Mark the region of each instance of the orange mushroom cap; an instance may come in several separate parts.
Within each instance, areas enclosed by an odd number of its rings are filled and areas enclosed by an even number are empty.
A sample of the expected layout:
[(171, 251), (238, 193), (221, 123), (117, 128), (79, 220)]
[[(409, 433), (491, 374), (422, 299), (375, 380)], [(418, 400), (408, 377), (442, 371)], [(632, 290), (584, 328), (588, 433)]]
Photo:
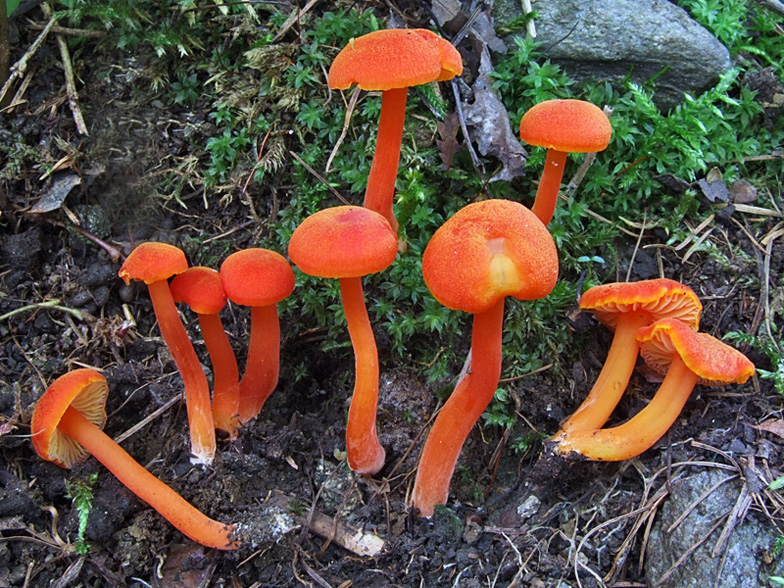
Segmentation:
[(387, 29), (370, 33), (354, 39), (335, 57), (328, 74), (329, 86), (334, 89), (348, 89), (353, 83), (365, 90), (384, 90), (407, 87), (435, 81), (446, 80), (463, 73), (462, 57), (452, 44), (427, 29)]
[(250, 248), (233, 253), (221, 265), (220, 274), (226, 294), (232, 302), (245, 306), (269, 306), (281, 301), (291, 294), (295, 286), (295, 278), (292, 268), (286, 259), (278, 253), (270, 250), (258, 248)]
[(607, 117), (600, 108), (586, 101), (571, 99), (562, 100), (556, 99), (538, 103), (525, 113), (520, 122), (520, 138), (528, 144), (571, 153), (602, 151), (607, 147), (611, 138), (612, 128)]
[(132, 280), (140, 280), (148, 284), (165, 279), (183, 272), (189, 267), (184, 252), (175, 246), (158, 242), (145, 242), (136, 247), (125, 260), (119, 272), (119, 276), (128, 284)]
[(173, 300), (178, 303), (182, 302), (186, 304), (197, 314), (218, 314), (226, 304), (227, 300), (219, 272), (211, 268), (196, 265), (177, 275), (170, 284)]
[(459, 211), (437, 230), (426, 248), (422, 263), (425, 282), (437, 300), (448, 308), (476, 314), (489, 309), (499, 298), (510, 296), (523, 300), (531, 300), (545, 297), (554, 288), (558, 274), (558, 263), (556, 247), (546, 227), (524, 205), (506, 200), (489, 200), (468, 205)]
[(291, 235), (288, 252), (292, 262), (307, 274), (327, 278), (359, 277), (384, 270), (393, 262), (397, 254), (397, 237), (386, 219), (381, 215), (365, 208), (353, 206), (339, 206), (320, 211), (306, 218)]
[(679, 356), (685, 365), (698, 376), (697, 383), (703, 385), (720, 385), (732, 383), (743, 384), (755, 373), (755, 366), (746, 356), (712, 336), (698, 332), (678, 319), (662, 319), (649, 326), (638, 329), (636, 338), (640, 344), (641, 354), (648, 366), (660, 373), (666, 374), (675, 356)]

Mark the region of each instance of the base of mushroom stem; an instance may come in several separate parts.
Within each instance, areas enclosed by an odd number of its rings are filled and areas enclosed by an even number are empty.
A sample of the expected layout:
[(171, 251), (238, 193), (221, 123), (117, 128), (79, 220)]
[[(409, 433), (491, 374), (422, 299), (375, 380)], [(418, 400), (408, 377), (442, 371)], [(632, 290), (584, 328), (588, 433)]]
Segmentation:
[(385, 461), (385, 450), (379, 444), (371, 450), (364, 450), (361, 455), (357, 456), (348, 451), (348, 464), (351, 470), (360, 475), (373, 475), (377, 473), (383, 468)]

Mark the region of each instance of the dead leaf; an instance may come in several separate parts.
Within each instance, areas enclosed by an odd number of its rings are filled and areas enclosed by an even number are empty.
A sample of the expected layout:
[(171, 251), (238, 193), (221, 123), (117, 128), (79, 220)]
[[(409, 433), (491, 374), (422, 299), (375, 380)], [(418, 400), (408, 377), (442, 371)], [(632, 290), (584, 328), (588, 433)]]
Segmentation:
[(456, 112), (452, 112), (446, 116), (444, 121), (438, 123), (437, 127), (440, 139), (436, 139), (436, 143), (439, 150), (439, 155), (446, 169), (451, 169), (453, 156), (465, 147), (457, 138), (459, 127), (459, 117)]
[(771, 433), (772, 433), (780, 437), (784, 438), (784, 420), (780, 419), (771, 418), (763, 422), (755, 428)]
[(81, 183), (81, 179), (77, 174), (69, 173), (56, 178), (48, 192), (31, 208), (30, 213), (44, 213), (59, 209), (72, 189)]
[(709, 179), (703, 178), (698, 181), (698, 184), (703, 193), (708, 199), (711, 202), (721, 201), (726, 203), (729, 199), (729, 190), (723, 180), (710, 181)]
[(675, 192), (680, 194), (683, 193), (691, 187), (690, 183), (683, 179), (670, 173), (666, 173), (655, 176), (654, 179)]
[(215, 557), (209, 553), (205, 554), (205, 548), (199, 545), (173, 545), (168, 554), (165, 562), (160, 571), (161, 576), (157, 584), (170, 588), (208, 588), (217, 565)]
[(735, 203), (748, 204), (757, 200), (758, 194), (756, 187), (746, 180), (740, 179), (733, 183), (730, 187), (729, 193), (731, 201)]

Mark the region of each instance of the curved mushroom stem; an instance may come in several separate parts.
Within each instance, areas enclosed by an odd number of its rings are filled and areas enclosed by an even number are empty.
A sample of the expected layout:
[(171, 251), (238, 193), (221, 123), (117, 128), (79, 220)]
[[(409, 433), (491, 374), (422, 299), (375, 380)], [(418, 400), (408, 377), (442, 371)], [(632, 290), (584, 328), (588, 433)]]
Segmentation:
[(659, 389), (649, 404), (633, 417), (619, 426), (591, 431), (587, 430), (573, 431), (558, 442), (553, 451), (564, 456), (574, 452), (591, 460), (604, 461), (619, 461), (629, 459), (639, 455), (651, 447), (663, 436), (676, 420), (698, 380), (698, 376), (687, 367), (680, 357), (675, 357)]
[(553, 216), (557, 201), (564, 170), (565, 163), (567, 158), (567, 153), (553, 149), (548, 149), (544, 167), (537, 191), (534, 203), (531, 210), (542, 222), (545, 226), (549, 223)]
[(376, 419), (378, 396), (379, 368), (376, 343), (366, 308), (361, 278), (340, 278), (341, 296), (350, 336), (355, 354), (356, 381), (349, 410), (346, 434), (347, 454), (349, 467), (354, 471), (361, 474), (375, 474), (384, 466), (385, 452), (378, 440), (376, 430)]
[(212, 408), (215, 428), (226, 432), (230, 440), (236, 439), (239, 422), (239, 378), (237, 362), (233, 349), (218, 314), (199, 314), (198, 318), (204, 341), (211, 359), (214, 377)]
[(276, 304), (251, 308), (251, 329), (246, 366), (240, 384), (239, 419), (241, 423), (245, 423), (258, 415), (267, 399), (276, 387), (279, 376), (280, 327)]
[(208, 381), (187, 333), (180, 319), (166, 279), (148, 284), (150, 296), (162, 336), (168, 347), (182, 377), (185, 393), (191, 441), (191, 462), (195, 465), (210, 465), (214, 457), (216, 444)]
[(624, 313), (618, 319), (613, 339), (604, 365), (587, 397), (574, 413), (561, 425), (561, 431), (554, 436), (558, 438), (562, 432), (569, 434), (573, 431), (598, 429), (603, 426), (619, 402), (627, 386), (633, 372), (639, 352), (639, 344), (634, 336), (637, 329), (650, 323), (652, 319), (648, 312)]
[(472, 361), (471, 370), (459, 383), (438, 414), (426, 440), (418, 466), (412, 497), (412, 506), (418, 509), (420, 516), (431, 517), (434, 511), (434, 505), (446, 503), (450, 483), (460, 451), (471, 430), (492, 399), (497, 388), (501, 371), (504, 300), (502, 297), (492, 308), (474, 316), (472, 339)]
[(393, 230), (397, 234), (399, 226), (394, 214), (392, 206), (394, 198), (395, 186), (398, 173), (401, 146), (406, 108), (408, 88), (397, 88), (383, 91), (376, 146), (366, 188), (364, 207), (382, 214), (388, 221)]
[(240, 542), (231, 538), (236, 529), (234, 525), (227, 525), (211, 519), (195, 508), (170, 487), (146, 470), (99, 428), (93, 424), (73, 408), (69, 407), (62, 417), (58, 426), (81, 445), (110, 471), (131, 491), (157, 511), (182, 533), (194, 541), (206, 546), (222, 550), (232, 550), (240, 547)]

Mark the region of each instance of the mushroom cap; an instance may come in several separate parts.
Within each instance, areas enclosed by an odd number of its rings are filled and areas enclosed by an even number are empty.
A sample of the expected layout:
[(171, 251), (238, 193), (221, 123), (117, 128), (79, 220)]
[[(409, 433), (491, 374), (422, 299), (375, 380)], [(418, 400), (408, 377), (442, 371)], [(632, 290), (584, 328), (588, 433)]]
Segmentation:
[(447, 80), (463, 73), (462, 57), (452, 44), (427, 29), (387, 29), (370, 33), (352, 40), (335, 58), (329, 70), (328, 82), (331, 89), (347, 89), (354, 83), (364, 90), (387, 90), (395, 88), (404, 88), (430, 82)]
[(435, 298), (447, 308), (476, 314), (489, 309), (502, 297), (511, 296), (523, 300), (539, 299), (549, 294), (555, 285), (558, 274), (558, 259), (554, 241), (544, 225), (529, 209), (518, 203), (506, 200), (488, 200), (471, 204), (458, 211), (437, 230), (426, 247), (422, 263), (425, 282)]
[(71, 406), (96, 426), (103, 428), (107, 418), (105, 405), (109, 390), (106, 378), (98, 372), (92, 369), (83, 368), (71, 371), (57, 378), (40, 398), (35, 407), (31, 422), (31, 436), (34, 449), (42, 459), (53, 462), (61, 467), (70, 469), (74, 463), (86, 457), (87, 453), (79, 443), (58, 429), (58, 425), (67, 408)]
[(233, 253), (221, 264), (220, 275), (226, 296), (234, 303), (246, 306), (259, 307), (272, 305), (284, 299), (292, 293), (295, 285), (295, 276), (290, 264), (283, 256), (276, 252), (260, 248), (250, 248)]
[(126, 259), (119, 272), (119, 276), (128, 284), (132, 280), (140, 280), (148, 284), (162, 280), (183, 272), (188, 268), (188, 264), (184, 252), (177, 247), (169, 244), (157, 242), (146, 242), (137, 246)]
[(599, 107), (586, 101), (571, 99), (556, 99), (542, 102), (535, 105), (525, 113), (520, 122), (520, 136), (523, 141), (531, 145), (540, 146), (559, 151), (572, 153), (601, 151), (607, 147), (611, 138), (612, 128), (608, 118)]
[(579, 302), (579, 308), (593, 312), (599, 321), (609, 328), (614, 330), (620, 317), (623, 313), (644, 311), (650, 313), (653, 321), (665, 318), (675, 318), (684, 322), (694, 329), (698, 328), (702, 305), (698, 297), (691, 288), (674, 280), (663, 278), (634, 282), (619, 282), (596, 286), (583, 293)]
[(202, 266), (196, 266), (190, 268), (174, 277), (170, 284), (170, 288), (174, 301), (178, 303), (183, 302), (198, 314), (218, 314), (226, 304), (227, 298), (223, 286), (220, 273), (216, 270)]
[(678, 319), (667, 318), (658, 321), (649, 326), (638, 329), (635, 336), (640, 344), (642, 357), (651, 368), (660, 373), (666, 373), (675, 356), (679, 356), (687, 367), (698, 376), (698, 383), (704, 385), (721, 385), (731, 383), (743, 384), (755, 373), (755, 366), (746, 356), (711, 335), (700, 333)]
[(394, 261), (398, 250), (398, 239), (388, 222), (381, 214), (362, 207), (352, 206), (339, 206), (320, 211), (306, 218), (294, 231), (289, 242), (288, 252), (292, 262), (307, 274), (325, 278), (342, 278), (359, 277), (384, 270)]

